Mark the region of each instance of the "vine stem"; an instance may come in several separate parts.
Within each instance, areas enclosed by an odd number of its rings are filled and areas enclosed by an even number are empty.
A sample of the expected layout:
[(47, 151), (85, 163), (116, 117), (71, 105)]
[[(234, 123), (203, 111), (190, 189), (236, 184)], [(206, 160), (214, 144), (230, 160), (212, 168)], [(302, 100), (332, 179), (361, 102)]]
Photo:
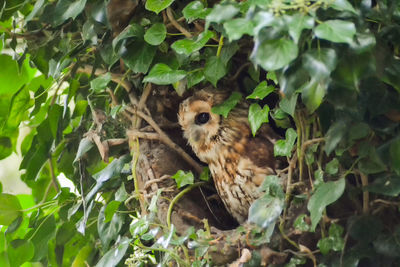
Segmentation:
[(224, 42), (224, 38), (221, 34), (221, 38), (220, 36), (218, 47), (216, 56), (219, 57), (220, 57), (221, 52)]
[(177, 202), (181, 198), (188, 192), (195, 188), (206, 184), (206, 182), (198, 182), (200, 183), (196, 183), (189, 186), (177, 194), (171, 202), (168, 209), (167, 216), (167, 224), (168, 228), (171, 228), (171, 219), (172, 211), (174, 206)]

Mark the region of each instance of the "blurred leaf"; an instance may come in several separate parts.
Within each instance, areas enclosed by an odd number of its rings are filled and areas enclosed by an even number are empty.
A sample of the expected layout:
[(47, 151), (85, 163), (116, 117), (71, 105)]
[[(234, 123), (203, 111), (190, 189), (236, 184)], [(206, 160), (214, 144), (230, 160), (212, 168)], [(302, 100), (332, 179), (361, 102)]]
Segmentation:
[(79, 253), (76, 256), (74, 260), (71, 265), (71, 267), (78, 267), (85, 266), (88, 262), (88, 260), (92, 251), (94, 247), (93, 244), (89, 244), (80, 249)]
[(204, 32), (203, 32), (199, 35), (198, 36), (191, 39), (184, 39), (176, 41), (171, 45), (172, 50), (173, 49), (179, 54), (189, 55), (196, 51), (200, 50), (207, 43), (209, 39), (214, 37), (214, 33), (211, 31), (206, 31)]
[(263, 228), (269, 227), (280, 215), (283, 209), (284, 205), (284, 200), (280, 198), (267, 195), (265, 195), (260, 198), (254, 201), (250, 206), (248, 219), (249, 221), (258, 225)]
[(310, 50), (302, 56), (304, 68), (308, 71), (312, 79), (319, 81), (323, 80), (329, 77), (331, 72), (334, 70), (337, 64), (337, 55), (334, 49), (327, 48), (323, 48), (318, 50)]
[(133, 238), (135, 238), (139, 236), (141, 236), (147, 232), (149, 228), (149, 220), (145, 217), (143, 217), (136, 221), (134, 219), (130, 225), (130, 232)]
[(325, 169), (326, 173), (331, 174), (329, 175), (334, 175), (338, 173), (339, 167), (339, 162), (337, 158), (332, 159), (330, 162), (329, 162), (326, 164)]
[(364, 188), (366, 191), (378, 194), (389, 196), (397, 197), (400, 193), (400, 176), (392, 175), (384, 175), (377, 178), (370, 184)]
[(156, 46), (161, 44), (164, 40), (166, 36), (166, 28), (164, 24), (162, 23), (156, 23), (150, 27), (146, 32), (144, 35), (144, 40), (148, 43)]
[(218, 80), (224, 76), (227, 72), (226, 66), (225, 65), (222, 61), (220, 57), (214, 56), (208, 57), (204, 68), (204, 74), (205, 78), (209, 81), (216, 87), (217, 85)]
[(361, 216), (354, 217), (349, 219), (348, 228), (349, 226), (348, 232), (350, 237), (356, 240), (360, 241), (364, 243), (368, 243), (376, 239), (379, 234), (383, 229), (383, 225), (381, 221), (377, 217), (369, 215), (365, 215)]
[(310, 225), (305, 221), (306, 215), (307, 214), (300, 214), (296, 219), (293, 225), (295, 229), (299, 230), (303, 232), (311, 230), (310, 229)]
[(391, 165), (392, 167), (399, 176), (400, 174), (400, 138), (398, 138), (390, 144), (390, 153)]
[(84, 9), (86, 4), (86, 0), (79, 0), (75, 1), (71, 0), (61, 0), (59, 1), (58, 1), (55, 7), (52, 11), (52, 22), (53, 26), (57, 26), (61, 24), (65, 21), (70, 18), (75, 19)]
[(262, 123), (267, 123), (269, 120), (268, 116), (269, 112), (269, 106), (267, 105), (263, 105), (265, 106), (261, 109), (260, 105), (256, 103), (254, 103), (250, 105), (249, 109), (248, 118), (253, 136), (256, 134), (257, 130), (261, 127)]
[(93, 92), (99, 93), (103, 91), (107, 88), (107, 86), (111, 80), (111, 74), (110, 72), (106, 72), (108, 73), (99, 76), (91, 81), (90, 82), (90, 87), (95, 91)]
[(121, 237), (111, 249), (107, 251), (107, 252), (100, 260), (96, 265), (96, 267), (113, 266), (117, 266), (117, 265), (121, 260), (124, 257), (125, 253), (129, 247), (131, 241), (132, 240), (126, 237)]
[(229, 41), (234, 41), (240, 39), (244, 34), (253, 35), (253, 29), (254, 27), (253, 22), (245, 18), (235, 18), (237, 19), (232, 19), (225, 22), (223, 25), (227, 35), (228, 35)]
[(293, 94), (289, 97), (283, 97), (279, 103), (279, 107), (286, 113), (294, 117), (294, 114), (297, 102), (298, 94)]
[(162, 191), (162, 190), (160, 187), (157, 191), (157, 194), (152, 196), (152, 197), (149, 207), (148, 205), (148, 210), (151, 212), (156, 213), (158, 212), (157, 203), (159, 198)]
[[(111, 220), (107, 222), (105, 211), (106, 213), (106, 206), (102, 206), (98, 215), (97, 226), (98, 232), (102, 245), (102, 247), (103, 251), (107, 251), (111, 241), (113, 240), (117, 240), (118, 235), (124, 224), (124, 214), (118, 212), (113, 214)], [(116, 206), (112, 207), (113, 208)]]
[(206, 9), (201, 1), (191, 1), (182, 11), (182, 12), (185, 18), (190, 22), (196, 19), (205, 19), (205, 18), (209, 13), (212, 10), (210, 9)]
[(266, 40), (259, 44), (259, 46), (255, 46), (255, 50), (253, 52), (252, 59), (255, 63), (259, 65), (264, 69), (268, 71), (280, 69), (286, 66), (293, 60), (297, 57), (298, 53), (298, 48), (296, 44), (291, 40), (281, 38), (283, 39)]
[(268, 86), (266, 81), (260, 82), (257, 86), (253, 91), (254, 92), (245, 98), (247, 99), (263, 99), (271, 93), (275, 91), (275, 87), (271, 85)]
[(18, 127), (21, 121), (27, 119), (28, 109), (32, 106), (33, 102), (30, 97), (27, 87), (24, 86), (24, 87), (19, 90), (16, 94), (14, 94), (11, 100), (11, 107), (9, 113), (9, 115), (7, 121), (7, 125), (10, 129), (14, 129)]
[(297, 137), (297, 133), (296, 132), (293, 128), (289, 128), (288, 130), (287, 128), (285, 135), (286, 139), (285, 140), (281, 139), (276, 142), (274, 146), (274, 156), (290, 156)]
[(90, 150), (94, 145), (92, 141), (88, 138), (86, 137), (82, 139), (81, 139), (74, 161), (75, 162), (82, 158), (84, 154)]
[(118, 36), (114, 38), (112, 42), (112, 46), (113, 50), (119, 54), (121, 54), (121, 50), (125, 49), (124, 48), (125, 43), (127, 38), (132, 38), (136, 41), (143, 37), (144, 33), (144, 31), (143, 27), (135, 23), (128, 25)]
[(227, 100), (226, 100), (221, 104), (212, 107), (212, 112), (216, 114), (223, 115), (226, 119), (229, 113), (237, 104), (241, 100), (242, 96), (239, 92), (233, 92)]
[(157, 14), (171, 5), (174, 1), (175, 0), (147, 0), (145, 6), (145, 7), (147, 10), (155, 12)]
[(218, 4), (213, 7), (211, 12), (206, 16), (206, 28), (207, 30), (209, 23), (214, 22), (219, 23), (230, 19), (234, 17), (239, 11), (239, 9), (233, 5), (229, 4)]
[(345, 180), (346, 179), (342, 178), (333, 182), (329, 182), (319, 185), (314, 193), (311, 197), (307, 206), (308, 210), (310, 211), (311, 217), (312, 226), (311, 227), (311, 231), (315, 231), (315, 229), (321, 218), (323, 212), (328, 205), (336, 201), (343, 194), (345, 187)]
[(7, 226), (11, 224), (17, 217), (21, 215), (21, 207), (19, 201), (17, 197), (13, 195), (2, 193), (4, 194), (0, 194), (0, 225), (4, 225)]
[(332, 124), (325, 136), (325, 151), (327, 155), (331, 155), (329, 154), (335, 149), (338, 144), (342, 139), (346, 132), (347, 127), (345, 122), (341, 120), (339, 120)]
[(38, 225), (36, 229), (31, 230), (25, 238), (31, 240), (35, 247), (34, 252), (34, 257), (30, 260), (34, 262), (39, 261), (44, 258), (45, 258), (48, 252), (48, 247), (49, 241), (55, 237), (56, 229), (56, 223), (55, 219), (53, 215), (48, 215), (40, 220), (37, 225)]
[(104, 221), (105, 223), (110, 222), (113, 216), (117, 211), (122, 202), (114, 200), (110, 202), (109, 202), (106, 207), (104, 213), (105, 220)]
[(318, 38), (325, 39), (332, 42), (342, 43), (346, 43), (351, 44), (353, 40), (356, 30), (354, 23), (349, 21), (339, 20), (329, 20), (321, 23), (314, 29), (314, 33)]
[(325, 95), (327, 87), (327, 85), (323, 82), (317, 82), (317, 81), (313, 79), (306, 86), (302, 88), (302, 100), (306, 106), (310, 113), (314, 112), (321, 104)]
[(306, 29), (312, 29), (314, 25), (314, 19), (311, 17), (303, 14), (297, 13), (294, 14), (289, 16), (290, 15), (286, 15), (285, 14), (284, 19), (287, 24), (289, 30), (289, 34), (297, 45), (298, 42), (300, 37), (303, 30)]
[(180, 188), (186, 185), (190, 185), (194, 183), (194, 176), (192, 172), (185, 172), (181, 170), (180, 170), (170, 178), (175, 179), (178, 188)]
[(8, 256), (10, 263), (11, 266), (20, 266), (24, 263), (31, 260), (34, 254), (34, 246), (30, 240), (17, 239), (12, 241), (7, 250)]
[(175, 233), (175, 226), (172, 224), (170, 229), (162, 236), (161, 236), (153, 246), (158, 247), (156, 246), (160, 245), (165, 249), (167, 249), (170, 244), (172, 238)]
[(208, 167), (204, 167), (202, 173), (200, 175), (199, 179), (203, 181), (209, 181), (210, 179), (211, 174), (210, 173), (210, 169)]
[(347, 11), (351, 12), (355, 14), (357, 14), (356, 10), (353, 7), (347, 0), (334, 0), (333, 3), (330, 3), (329, 6), (339, 11)]
[(144, 78), (143, 82), (150, 82), (155, 84), (162, 85), (172, 84), (177, 82), (181, 80), (186, 76), (186, 72), (182, 70), (175, 70), (171, 69), (168, 65), (162, 63), (158, 63), (151, 69), (148, 75)]

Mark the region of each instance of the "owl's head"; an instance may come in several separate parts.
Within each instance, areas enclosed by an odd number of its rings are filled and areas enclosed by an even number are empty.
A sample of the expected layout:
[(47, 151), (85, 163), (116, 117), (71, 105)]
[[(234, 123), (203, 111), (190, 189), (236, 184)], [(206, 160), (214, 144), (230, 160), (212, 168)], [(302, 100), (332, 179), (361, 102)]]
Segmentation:
[(226, 92), (223, 92), (210, 89), (205, 89), (198, 91), (192, 96), (188, 98), (180, 104), (179, 112), (178, 116), (180, 125), (181, 125), (184, 132), (184, 136), (197, 154), (202, 150), (207, 149), (206, 146), (212, 143), (211, 141), (218, 133), (221, 123), (222, 118), (218, 115), (211, 112), (212, 107), (223, 102), (227, 96)]

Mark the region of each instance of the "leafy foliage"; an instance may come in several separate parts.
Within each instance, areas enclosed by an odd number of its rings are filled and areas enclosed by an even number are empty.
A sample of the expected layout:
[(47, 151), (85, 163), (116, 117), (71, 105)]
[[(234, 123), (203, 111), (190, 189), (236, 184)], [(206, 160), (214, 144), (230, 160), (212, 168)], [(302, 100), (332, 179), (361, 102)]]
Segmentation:
[[(322, 1), (219, 1), (215, 2), (166, 0), (126, 1), (121, 11), (120, 0), (94, 1), (79, 0), (33, 1), (12, 0), (0, 5), (0, 160), (18, 151), (23, 158), (21, 165), (22, 179), (33, 191), (29, 196), (7, 194), (0, 188), (0, 266), (35, 264), (58, 266), (113, 266), (125, 263), (134, 266), (178, 264), (182, 266), (204, 266), (211, 264), (215, 241), (205, 220), (203, 229), (190, 228), (180, 236), (172, 224), (157, 220), (157, 201), (162, 198), (161, 191), (156, 192), (147, 206), (142, 204), (135, 171), (138, 156), (134, 140), (114, 150), (104, 150), (107, 140), (126, 142), (126, 131), (130, 124), (124, 115), (128, 105), (144, 105), (134, 97), (147, 94), (148, 84), (172, 86), (179, 94), (211, 84), (232, 91), (230, 98), (212, 111), (225, 117), (246, 96), (250, 103), (249, 122), (254, 136), (264, 122), (276, 125), (286, 136), (275, 143), (274, 156), (289, 159), (287, 171), (268, 178), (263, 186), (264, 194), (250, 209), (249, 221), (259, 225), (247, 234), (240, 226), (237, 231), (258, 246), (267, 243), (274, 249), (284, 248), (294, 253), (286, 261), (288, 267), (305, 264), (397, 266), (400, 261), (398, 240), (400, 233), (398, 197), (400, 193), (400, 48), (400, 2), (393, 0), (362, 1), (344, 0)], [(179, 188), (189, 184), (172, 203), (196, 186), (194, 173), (181, 171), (174, 176)], [(58, 179), (65, 175), (75, 186), (76, 191), (60, 187)], [(313, 235), (314, 244), (303, 244), (302, 234)], [(19, 134), (22, 126), (30, 128), (26, 137)], [(280, 246), (273, 243), (274, 234), (281, 237)], [(200, 179), (207, 181), (209, 174), (204, 171)], [(279, 180), (285, 180), (284, 191)]]

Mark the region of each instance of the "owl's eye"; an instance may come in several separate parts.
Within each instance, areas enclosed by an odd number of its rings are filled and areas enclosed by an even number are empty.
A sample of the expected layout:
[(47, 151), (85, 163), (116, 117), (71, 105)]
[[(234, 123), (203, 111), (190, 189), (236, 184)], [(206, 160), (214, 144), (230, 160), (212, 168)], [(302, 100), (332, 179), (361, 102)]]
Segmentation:
[(195, 118), (195, 123), (198, 125), (204, 124), (208, 122), (210, 118), (210, 114), (205, 112), (198, 114)]

